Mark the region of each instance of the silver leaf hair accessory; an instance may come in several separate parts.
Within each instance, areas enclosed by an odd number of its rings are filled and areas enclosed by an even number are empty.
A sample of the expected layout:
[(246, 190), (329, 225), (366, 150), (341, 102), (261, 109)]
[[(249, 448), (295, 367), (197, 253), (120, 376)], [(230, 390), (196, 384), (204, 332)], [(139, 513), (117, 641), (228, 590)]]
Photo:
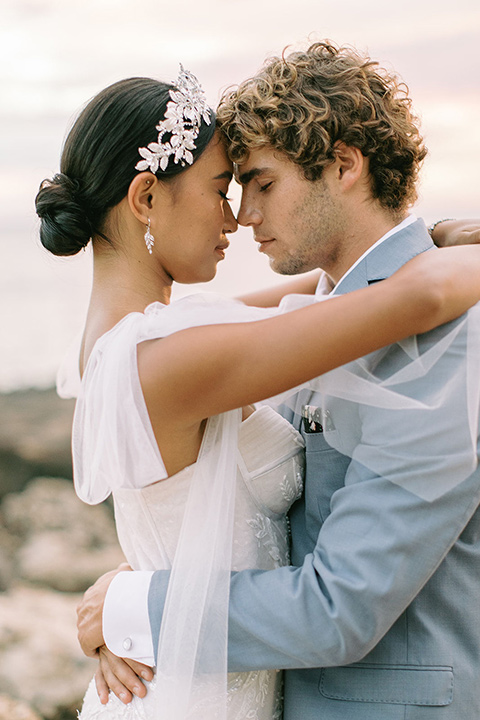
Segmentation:
[[(180, 162), (182, 166), (193, 163), (193, 156), (191, 151), (196, 148), (195, 141), (200, 131), (202, 119), (206, 124), (211, 125), (210, 109), (207, 104), (205, 94), (196, 77), (180, 65), (180, 71), (177, 80), (173, 83), (176, 88), (168, 91), (171, 99), (168, 103), (164, 119), (160, 121), (156, 128), (159, 132), (157, 142), (152, 142), (145, 148), (139, 148), (139, 152), (142, 158), (135, 167), (139, 171), (149, 170), (155, 175), (159, 168), (164, 172), (173, 154), (176, 165)], [(170, 141), (162, 142), (165, 133), (171, 133)]]

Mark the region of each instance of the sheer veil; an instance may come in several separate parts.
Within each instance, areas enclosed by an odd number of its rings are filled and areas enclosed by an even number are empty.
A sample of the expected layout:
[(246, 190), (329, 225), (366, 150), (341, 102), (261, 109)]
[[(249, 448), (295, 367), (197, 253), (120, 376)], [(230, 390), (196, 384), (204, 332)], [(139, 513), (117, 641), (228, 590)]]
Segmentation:
[[(234, 410), (208, 419), (188, 495), (178, 542), (172, 567), (158, 645), (155, 692), (147, 695), (148, 706), (159, 720), (183, 720), (204, 717), (227, 720), (227, 629), (237, 468), (238, 432), (242, 414), (241, 410)], [(155, 302), (142, 313), (132, 313), (99, 339), (89, 359), (82, 382), (78, 372), (78, 338), (69, 350), (57, 379), (57, 391), (64, 397), (77, 396), (72, 438), (75, 488), (80, 498), (89, 503), (101, 502), (112, 492), (130, 487), (144, 487), (167, 476), (153, 436), (139, 383), (136, 358), (138, 342), (163, 337), (187, 327), (258, 320), (271, 316), (278, 311), (247, 307), (241, 303), (207, 293), (182, 299), (166, 307)]]
[[(325, 439), (338, 451), (394, 483), (400, 483), (429, 503), (468, 477), (477, 466), (477, 445), (480, 399), (480, 306), (476, 306), (460, 319), (419, 338), (412, 338), (367, 356), (268, 401), (273, 405), (284, 404), (299, 413), (306, 397), (313, 397), (321, 413)], [(191, 485), (171, 575), (159, 639), (155, 716), (160, 720), (227, 719), (227, 629), (234, 505), (240, 411), (234, 411), (209, 419)], [(115, 426), (116, 437), (109, 433), (108, 443), (104, 443), (112, 411), (121, 414), (125, 387), (125, 374), (136, 370), (136, 345), (143, 340), (167, 335), (188, 326), (257, 320), (320, 300), (314, 297), (292, 296), (284, 300), (278, 310), (262, 310), (211, 296), (193, 296), (168, 306), (151, 306), (127, 328), (127, 352), (122, 352), (122, 343), (109, 354), (103, 337), (94, 358), (89, 361), (77, 402), (73, 446), (77, 493), (88, 502), (98, 502), (108, 493), (131, 482), (130, 469), (122, 468), (122, 454), (114, 448), (132, 440), (131, 429), (122, 423)], [(435, 479), (435, 463), (441, 463), (444, 452), (455, 456), (458, 471), (439, 485)], [(421, 440), (426, 425), (438, 438), (438, 458), (427, 457)], [(62, 370), (63, 387), (75, 392), (75, 383), (65, 381), (73, 372)], [(399, 476), (396, 471), (407, 462), (419, 471)], [(381, 430), (386, 424), (395, 430), (384, 443)], [(100, 393), (109, 410), (107, 419), (97, 397)]]
[[(275, 407), (283, 405), (300, 414), (307, 401), (315, 404), (325, 440), (335, 449), (376, 475), (403, 486), (430, 503), (465, 480), (477, 468), (480, 400), (480, 303), (460, 318), (421, 336), (410, 337), (339, 368), (267, 401)], [(447, 455), (456, 472), (439, 482), (435, 473)], [(412, 467), (412, 473), (399, 473), (399, 468)], [(428, 454), (435, 445), (435, 458)]]
[(189, 494), (180, 536), (170, 579), (159, 640), (156, 698), (158, 717), (170, 720), (181, 720), (188, 717), (226, 720), (227, 700), (227, 653), (228, 607), (231, 567), (233, 522), (237, 468), (237, 440), (242, 411), (234, 411), (209, 419)]

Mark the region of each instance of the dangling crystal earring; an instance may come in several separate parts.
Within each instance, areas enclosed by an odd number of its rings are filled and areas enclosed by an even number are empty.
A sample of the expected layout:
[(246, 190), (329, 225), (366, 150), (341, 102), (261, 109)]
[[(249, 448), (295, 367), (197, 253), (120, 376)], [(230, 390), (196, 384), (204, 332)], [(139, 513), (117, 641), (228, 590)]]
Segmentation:
[(147, 249), (150, 254), (152, 254), (152, 249), (154, 245), (154, 236), (151, 234), (150, 229), (150, 225), (151, 223), (150, 218), (147, 218), (148, 221), (146, 233), (145, 232), (144, 238)]

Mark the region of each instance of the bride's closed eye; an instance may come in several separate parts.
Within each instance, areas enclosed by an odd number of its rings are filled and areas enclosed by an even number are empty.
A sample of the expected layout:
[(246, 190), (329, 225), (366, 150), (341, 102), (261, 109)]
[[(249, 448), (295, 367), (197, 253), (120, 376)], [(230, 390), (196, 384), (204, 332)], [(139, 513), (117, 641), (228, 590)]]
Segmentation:
[(219, 190), (219, 193), (222, 198), (223, 199), (229, 202), (231, 202), (232, 198), (230, 198), (223, 192)]

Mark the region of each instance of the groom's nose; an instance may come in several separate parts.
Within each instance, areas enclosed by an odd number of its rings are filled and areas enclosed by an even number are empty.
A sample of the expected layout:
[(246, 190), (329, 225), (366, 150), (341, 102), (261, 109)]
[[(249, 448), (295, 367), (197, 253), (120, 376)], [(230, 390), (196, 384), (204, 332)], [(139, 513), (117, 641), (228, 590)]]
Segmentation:
[(242, 193), (241, 204), (237, 216), (238, 223), (243, 226), (258, 226), (263, 220), (261, 213), (255, 206), (248, 197), (248, 196), (244, 189)]

